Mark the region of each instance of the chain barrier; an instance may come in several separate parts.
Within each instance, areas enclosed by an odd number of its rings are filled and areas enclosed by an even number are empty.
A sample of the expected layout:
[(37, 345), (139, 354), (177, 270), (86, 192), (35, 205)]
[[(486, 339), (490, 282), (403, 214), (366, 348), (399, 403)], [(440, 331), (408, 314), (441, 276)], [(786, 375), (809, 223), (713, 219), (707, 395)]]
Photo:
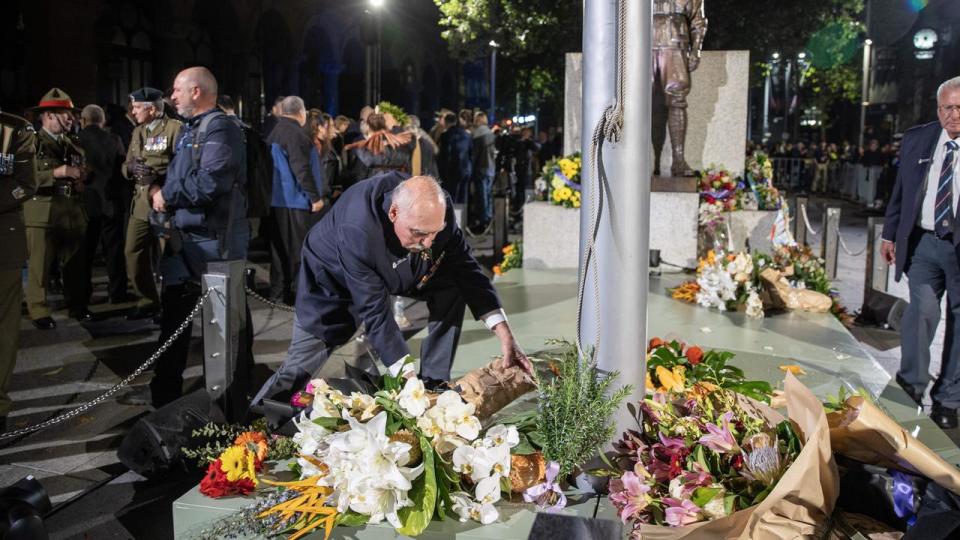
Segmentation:
[(274, 309), (291, 313), (295, 312), (295, 308), (285, 304), (274, 302), (262, 296), (249, 287), (245, 286), (246, 294)]
[(193, 322), (194, 318), (199, 315), (204, 303), (215, 290), (212, 286), (200, 297), (188, 316), (156, 351), (132, 373), (104, 393), (92, 400), (71, 410), (40, 423), (0, 434), (0, 441), (18, 438), (49, 427), (79, 415), (101, 403), (121, 389), (127, 386), (155, 362), (180, 336)]
[(820, 234), (820, 231), (814, 230), (810, 223), (807, 213), (806, 204), (801, 204), (800, 207), (801, 212), (807, 231), (812, 235), (816, 236)]
[[(864, 254), (868, 248), (869, 242), (864, 245), (863, 249), (857, 252), (853, 252), (848, 246), (844, 239), (842, 233), (838, 230), (838, 235), (839, 245), (848, 256), (854, 257), (858, 257)], [(874, 241), (881, 236), (878, 232)]]

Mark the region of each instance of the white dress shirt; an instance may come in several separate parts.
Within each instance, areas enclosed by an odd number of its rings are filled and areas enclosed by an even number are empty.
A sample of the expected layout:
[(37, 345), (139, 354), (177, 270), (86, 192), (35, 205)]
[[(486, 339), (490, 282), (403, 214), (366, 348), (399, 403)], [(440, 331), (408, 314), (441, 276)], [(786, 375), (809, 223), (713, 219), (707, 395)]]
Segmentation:
[[(922, 204), (920, 219), (920, 227), (929, 231), (935, 230), (935, 209), (940, 176), (947, 150), (946, 143), (951, 139), (944, 128), (938, 140), (926, 181), (926, 190)], [(955, 215), (960, 198), (960, 150), (954, 152), (952, 196), (952, 208)], [(960, 144), (960, 136), (954, 141)]]
[[(492, 331), (496, 325), (507, 321), (505, 311), (501, 308), (482, 315), (481, 319), (487, 328)], [(389, 374), (394, 377), (398, 376), (405, 365), (408, 366), (405, 371), (412, 371), (412, 365), (404, 363), (402, 358), (387, 367)]]

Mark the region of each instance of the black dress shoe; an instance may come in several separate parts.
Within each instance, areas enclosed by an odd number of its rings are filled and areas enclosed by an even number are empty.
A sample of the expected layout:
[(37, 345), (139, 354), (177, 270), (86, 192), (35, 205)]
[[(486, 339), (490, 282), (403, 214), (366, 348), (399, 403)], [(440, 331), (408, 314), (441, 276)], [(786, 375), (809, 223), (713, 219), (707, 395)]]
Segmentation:
[(77, 310), (71, 310), (68, 315), (73, 318), (79, 322), (90, 322), (95, 320), (94, 314), (85, 308)]
[(57, 325), (53, 319), (49, 317), (43, 317), (39, 319), (33, 320), (32, 323), (37, 329), (44, 330), (48, 330), (55, 329)]
[(918, 394), (912, 385), (909, 385), (900, 375), (896, 375), (895, 379), (897, 383), (908, 395), (913, 401), (919, 405), (922, 404), (922, 392)]
[(958, 422), (957, 409), (952, 409), (940, 406), (935, 404), (931, 412), (930, 417), (941, 429), (953, 429), (958, 427)]
[(126, 319), (131, 321), (151, 318), (155, 316), (160, 312), (156, 305), (149, 305), (141, 307), (139, 306), (127, 315)]
[(129, 391), (128, 392), (117, 397), (117, 402), (124, 405), (139, 406), (149, 406), (152, 402), (152, 396), (149, 387), (146, 386), (138, 388), (134, 388)]

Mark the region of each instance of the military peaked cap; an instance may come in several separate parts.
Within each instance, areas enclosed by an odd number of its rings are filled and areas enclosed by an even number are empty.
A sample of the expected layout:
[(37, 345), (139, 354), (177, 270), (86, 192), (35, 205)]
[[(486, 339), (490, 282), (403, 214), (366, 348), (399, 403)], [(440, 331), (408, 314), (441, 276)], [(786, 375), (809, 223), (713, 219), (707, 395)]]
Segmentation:
[(70, 110), (78, 110), (74, 105), (69, 95), (59, 88), (54, 87), (43, 96), (37, 106), (32, 108), (33, 111), (40, 112), (47, 110), (63, 109)]

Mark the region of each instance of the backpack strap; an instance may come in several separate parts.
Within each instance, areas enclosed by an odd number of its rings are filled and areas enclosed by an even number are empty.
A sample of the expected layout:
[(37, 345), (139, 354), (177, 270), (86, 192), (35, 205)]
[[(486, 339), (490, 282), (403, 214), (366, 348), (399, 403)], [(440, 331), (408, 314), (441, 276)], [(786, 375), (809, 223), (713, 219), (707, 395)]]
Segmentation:
[(226, 115), (221, 110), (217, 109), (207, 115), (203, 118), (194, 134), (193, 142), (191, 147), (193, 162), (195, 168), (199, 168), (201, 158), (203, 142), (206, 136), (210, 122), (215, 118)]

